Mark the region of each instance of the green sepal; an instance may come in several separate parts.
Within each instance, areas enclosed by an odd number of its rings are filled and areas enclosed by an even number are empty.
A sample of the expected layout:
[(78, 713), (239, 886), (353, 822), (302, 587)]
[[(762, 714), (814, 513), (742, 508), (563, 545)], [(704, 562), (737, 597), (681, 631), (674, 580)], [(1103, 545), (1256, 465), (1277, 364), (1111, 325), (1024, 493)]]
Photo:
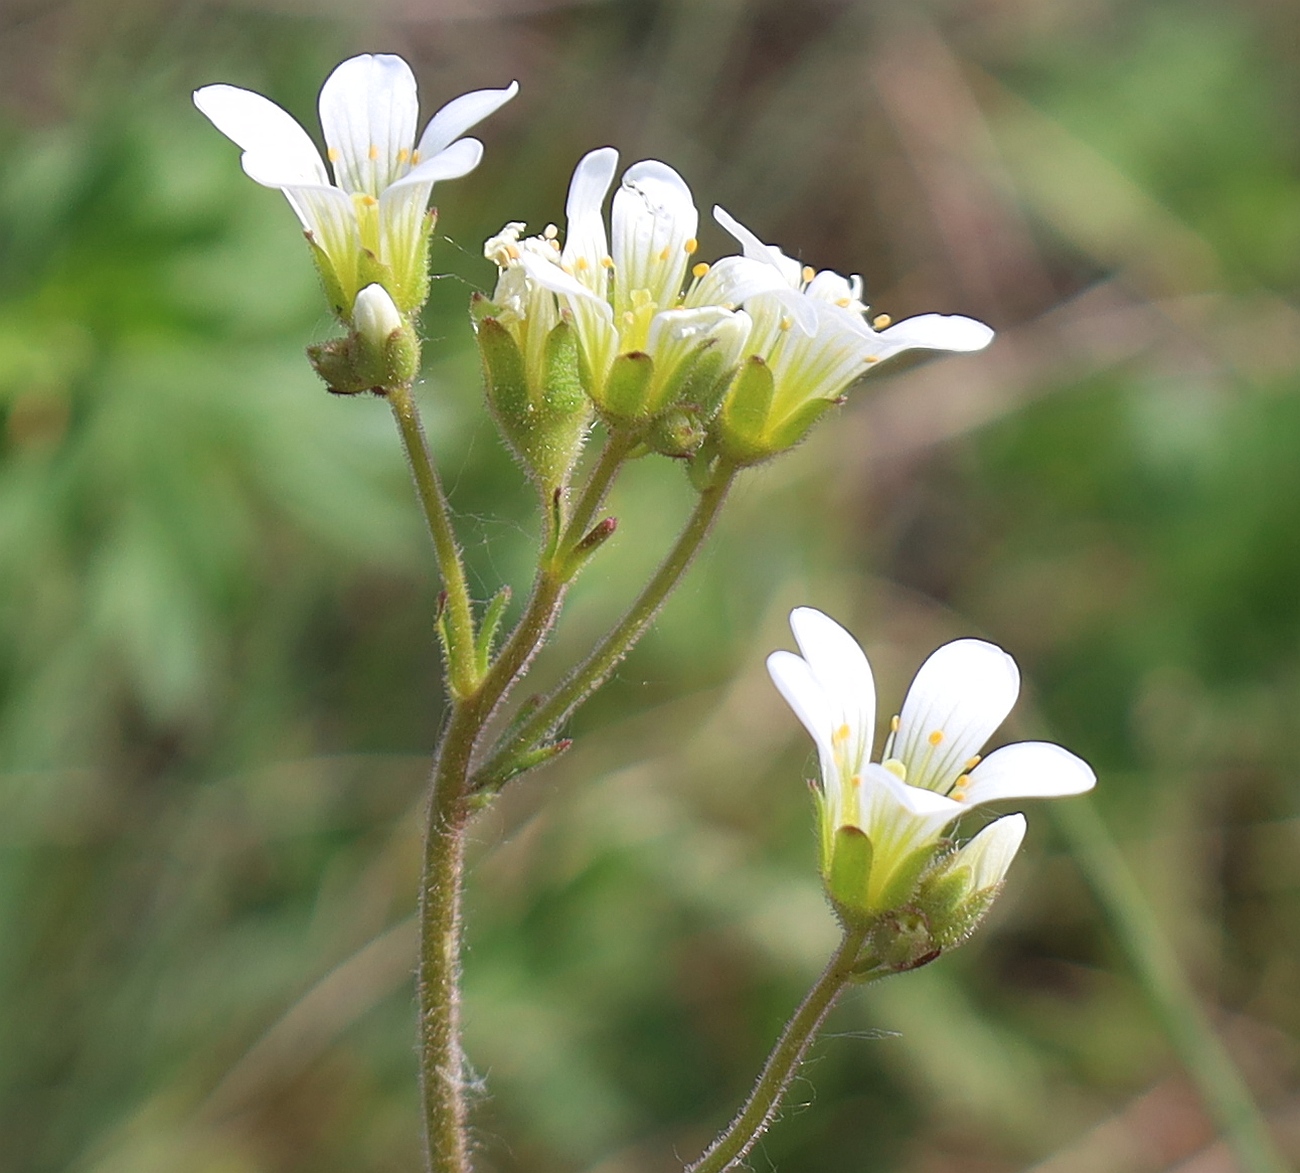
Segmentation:
[(309, 246), (327, 300), (334, 315), (344, 324), (349, 323), (356, 290), (346, 288), (329, 255), (317, 242), (311, 232), (305, 232), (304, 236)]
[(399, 310), (407, 315), (414, 308), (402, 294), (401, 285), (390, 266), (382, 262), (369, 249), (363, 249), (359, 256), (357, 270), (357, 287), (352, 296), (354, 302), (356, 293), (372, 284), (378, 284), (384, 287)]
[(914, 851), (902, 860), (887, 877), (880, 892), (872, 901), (872, 906), (879, 911), (886, 912), (897, 909), (908, 903), (915, 892), (922, 875), (933, 859), (936, 847), (931, 844)]
[(764, 442), (767, 424), (775, 391), (774, 380), (770, 369), (760, 356), (751, 356), (741, 367), (724, 400), (715, 422), (715, 431), (721, 452), (735, 463), (742, 465), (754, 463), (771, 454)]
[(828, 893), (838, 909), (856, 919), (865, 914), (867, 909), (867, 893), (874, 851), (869, 835), (855, 825), (844, 825), (835, 830), (830, 856), (830, 865), (825, 878)]
[(430, 286), (429, 265), (429, 254), (430, 242), (437, 218), (436, 209), (430, 208), (424, 213), (420, 236), (411, 259), (412, 267), (410, 271), (393, 273), (395, 290), (392, 295), (396, 304), (404, 313), (412, 315), (418, 312), (427, 300)]
[(716, 410), (721, 393), (731, 372), (726, 369), (726, 356), (713, 339), (708, 339), (680, 361), (674, 369), (666, 375), (655, 389), (653, 396), (644, 406), (645, 415), (655, 415), (677, 405), (693, 405), (706, 418), (710, 417)]
[(480, 677), (485, 676), (489, 668), (496, 635), (512, 594), (511, 588), (507, 585), (503, 585), (488, 603), (484, 611), (477, 639), (475, 651), (477, 666)]
[(479, 802), (485, 801), (513, 779), (556, 758), (571, 747), (573, 740), (566, 738), (520, 754), (504, 766), (501, 771), (482, 781), (476, 790), (475, 800)]
[(593, 410), (580, 376), (580, 348), (577, 332), (568, 321), (562, 320), (549, 331), (543, 349), (540, 400), (537, 404), (539, 418), (533, 463), (543, 488), (554, 488), (565, 484), (585, 442)]
[(613, 362), (598, 405), (606, 419), (616, 425), (639, 424), (645, 422), (646, 392), (653, 374), (654, 364), (650, 356), (643, 352), (636, 351), (616, 356)]
[(804, 439), (815, 424), (826, 412), (842, 403), (843, 399), (813, 399), (803, 405), (779, 424), (772, 428), (765, 439), (769, 454), (775, 454), (786, 450), (794, 446)]
[(411, 326), (404, 326), (390, 334), (385, 344), (383, 356), (383, 385), (389, 387), (410, 385), (419, 373), (421, 350), (419, 341)]
[(646, 434), (646, 443), (655, 451), (663, 455), (676, 458), (686, 458), (694, 454), (704, 442), (707, 433), (697, 411), (689, 407), (672, 407), (657, 417)]
[(308, 360), (331, 393), (339, 395), (354, 395), (370, 391), (377, 383), (366, 379), (358, 369), (352, 338), (337, 338), (318, 344), (309, 345), (306, 349)]
[(497, 318), (486, 316), (476, 323), (476, 336), (483, 368), (487, 402), (504, 439), (520, 460), (527, 464), (526, 441), (526, 422), (533, 411), (528, 389), (523, 355), (513, 335)]

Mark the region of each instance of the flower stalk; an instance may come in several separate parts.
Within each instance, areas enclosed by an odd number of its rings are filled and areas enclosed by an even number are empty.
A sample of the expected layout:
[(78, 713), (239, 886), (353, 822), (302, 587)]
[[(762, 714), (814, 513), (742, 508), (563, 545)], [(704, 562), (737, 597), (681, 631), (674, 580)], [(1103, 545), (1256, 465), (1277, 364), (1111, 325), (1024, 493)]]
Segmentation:
[(826, 968), (789, 1021), (768, 1058), (748, 1099), (732, 1122), (696, 1161), (686, 1167), (686, 1173), (722, 1173), (739, 1165), (772, 1122), (786, 1093), (822, 1023), (847, 985), (862, 982), (855, 974), (861, 967), (860, 953), (870, 931), (866, 925), (846, 927), (841, 941)]

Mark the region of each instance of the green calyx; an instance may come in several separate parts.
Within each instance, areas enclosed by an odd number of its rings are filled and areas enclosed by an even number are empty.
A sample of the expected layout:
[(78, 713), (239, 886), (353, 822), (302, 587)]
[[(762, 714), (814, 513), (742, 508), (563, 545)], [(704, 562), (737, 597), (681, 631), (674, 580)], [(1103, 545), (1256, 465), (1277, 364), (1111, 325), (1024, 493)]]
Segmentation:
[(411, 384), (420, 370), (420, 343), (412, 327), (405, 322), (382, 339), (373, 339), (354, 329), (347, 336), (307, 347), (308, 360), (333, 394), (352, 395), (368, 392), (383, 393), (386, 388)]
[(562, 320), (548, 333), (538, 361), (530, 367), (513, 333), (491, 312), (496, 308), (484, 299), (476, 299), (471, 307), (483, 367), (487, 399), (498, 427), (513, 453), (545, 493), (565, 485), (584, 443), (592, 411), (580, 378), (578, 342), (573, 328)]
[(742, 466), (756, 464), (793, 447), (804, 439), (819, 418), (843, 400), (818, 398), (806, 401), (792, 409), (782, 410), (771, 369), (761, 357), (751, 356), (743, 365), (726, 391), (712, 429), (720, 451), (735, 463)]

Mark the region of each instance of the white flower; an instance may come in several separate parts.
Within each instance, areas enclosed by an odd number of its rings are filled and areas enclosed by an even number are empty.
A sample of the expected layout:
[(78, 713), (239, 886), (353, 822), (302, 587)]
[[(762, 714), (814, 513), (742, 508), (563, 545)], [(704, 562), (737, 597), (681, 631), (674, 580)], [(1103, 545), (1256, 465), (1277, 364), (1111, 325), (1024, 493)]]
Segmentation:
[(517, 82), (501, 90), (483, 90), (462, 95), (438, 110), (416, 142), (418, 107), (416, 81), (407, 63), (396, 55), (366, 55), (347, 59), (334, 70), (321, 89), (319, 111), (334, 182), (309, 135), (289, 113), (261, 95), (229, 85), (208, 85), (194, 92), (194, 102), (216, 127), (243, 148), (243, 170), (257, 182), (284, 192), (313, 245), (337, 313), (345, 321), (358, 291), (367, 284), (379, 281), (402, 310), (408, 313), (422, 304), (427, 292), (427, 242), (432, 220), (425, 214), (434, 183), (472, 172), (482, 158), (482, 143), (460, 136), (517, 94)]
[(637, 402), (625, 406), (647, 419), (668, 405), (690, 366), (707, 350), (719, 372), (733, 369), (750, 331), (750, 318), (736, 307), (743, 298), (772, 284), (760, 267), (736, 257), (718, 266), (694, 265), (690, 285), (682, 291), (697, 244), (698, 213), (689, 189), (679, 174), (661, 161), (645, 160), (628, 167), (613, 198), (610, 231), (606, 231), (603, 206), (617, 168), (618, 151), (607, 147), (587, 153), (574, 170), (566, 204), (566, 234), (562, 245), (553, 226), (542, 237), (507, 239), (514, 225), (488, 243), (488, 252), (502, 270), (494, 302), (535, 305), (520, 281), (552, 293), (578, 333), (593, 399), (608, 409), (605, 393), (619, 355), (649, 356), (653, 367), (645, 367), (646, 383), (636, 389)]
[[(1038, 741), (1008, 745), (981, 759), (980, 749), (1009, 713), (1019, 692), (1019, 674), (1013, 659), (994, 644), (974, 639), (957, 640), (936, 650), (920, 668), (888, 735), (881, 764), (870, 763), (875, 727), (875, 689), (869, 662), (853, 637), (831, 618), (809, 607), (793, 610), (790, 621), (801, 655), (777, 650), (767, 660), (772, 680), (817, 744), (822, 778), (817, 793), (821, 826), (822, 872), (830, 886), (847, 827), (851, 839), (864, 835), (870, 845), (869, 870), (857, 899), (863, 912), (882, 913), (906, 900), (942, 845), (943, 829), (977, 805), (1003, 800), (1076, 794), (1092, 789), (1096, 777), (1085, 762), (1057, 745)], [(950, 859), (952, 866), (970, 867), (975, 891), (999, 885), (1023, 834), (1023, 825), (1001, 818)]]
[[(760, 420), (751, 409), (734, 421), (723, 412), (723, 439), (740, 459), (755, 460), (796, 443), (819, 415), (872, 366), (909, 348), (966, 352), (984, 349), (994, 336), (990, 327), (967, 317), (926, 314), (892, 325), (885, 316), (875, 318), (876, 330), (867, 320), (861, 278), (803, 266), (773, 245), (767, 245), (722, 208), (714, 206), (714, 218), (740, 242), (748, 268), (743, 296), (737, 299), (750, 314), (754, 325), (745, 353), (762, 360), (772, 377), (764, 398), (766, 409)], [(754, 272), (754, 266), (766, 273), (766, 282)]]

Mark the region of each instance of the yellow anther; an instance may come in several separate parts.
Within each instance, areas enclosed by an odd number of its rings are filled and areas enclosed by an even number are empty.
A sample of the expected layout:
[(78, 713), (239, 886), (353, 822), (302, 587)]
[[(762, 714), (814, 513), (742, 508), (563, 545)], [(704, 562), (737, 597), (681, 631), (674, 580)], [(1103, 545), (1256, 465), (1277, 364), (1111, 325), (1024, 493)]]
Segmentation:
[(864, 358), (864, 362), (868, 364), (872, 364), (879, 361), (879, 356), (873, 355), (869, 355)]
[(411, 156), (411, 163), (414, 167), (420, 160), (420, 151), (417, 149), (412, 151)]
[(371, 144), (368, 150), (368, 158), (372, 161), (379, 159), (379, 149), (377, 145)]
[(579, 271), (584, 271), (590, 266), (586, 258), (586, 257), (580, 255), (576, 259), (574, 263), (575, 268)]
[(788, 331), (792, 326), (792, 320), (788, 317), (783, 317), (780, 323), (780, 329), (783, 331)]
[(965, 792), (960, 790), (954, 790), (949, 797), (958, 802), (964, 802), (966, 797)]
[(697, 279), (703, 278), (710, 271), (710, 265), (705, 262), (699, 262), (694, 265), (692, 269), (693, 276)]
[(506, 246), (506, 252), (508, 257), (513, 260), (517, 260), (520, 256), (520, 252), (517, 246), (510, 244)]
[(548, 240), (554, 240), (558, 235), (558, 229), (556, 225), (552, 223), (546, 225), (543, 231), (544, 238)]
[(341, 157), (341, 153), (338, 148), (333, 147), (329, 147), (327, 151), (327, 158), (332, 163), (337, 163)]
[(896, 715), (892, 717), (890, 725), (891, 731), (895, 733), (898, 731), (900, 723), (900, 717)]
[(378, 200), (372, 195), (367, 194), (361, 197), (361, 202), (364, 206), (369, 207), (377, 206)]
[(816, 272), (812, 266), (807, 266), (807, 265), (802, 268), (801, 275), (804, 283), (809, 283), (814, 279)]
[(982, 759), (982, 755), (976, 754), (965, 763), (964, 771), (969, 771), (975, 768)]
[(954, 781), (953, 790), (964, 790), (969, 783), (969, 775), (964, 772)]
[(836, 304), (843, 308), (848, 308), (852, 303), (852, 299), (847, 297), (836, 300)]
[(401, 148), (398, 153), (397, 158), (399, 163), (404, 163), (408, 162), (411, 153), (409, 149), (405, 148)]
[(614, 263), (611, 256), (605, 255), (601, 261), (601, 265), (605, 268), (611, 270), (614, 268)]
[(944, 733), (940, 730), (934, 730), (929, 736), (928, 740), (931, 745), (936, 747), (940, 745), (944, 739)]
[(572, 265), (568, 263), (562, 262), (560, 266), (563, 271), (571, 275), (572, 275), (574, 271)]
[(853, 774), (850, 779), (850, 783), (853, 788), (859, 788), (861, 784), (861, 776), (858, 774)]
[(688, 255), (692, 255), (698, 250), (699, 244), (698, 240), (694, 238), (689, 238), (684, 244), (684, 250)]
[(838, 745), (842, 744), (848, 740), (851, 735), (851, 727), (846, 723), (838, 727), (834, 732), (833, 737), (833, 741)]
[(892, 324), (892, 318), (887, 314), (878, 314), (872, 321), (873, 328), (877, 330), (883, 330)]
[(894, 758), (889, 758), (882, 762), (883, 768), (895, 776), (901, 781), (906, 781), (906, 768), (904, 763), (900, 759)]
[(658, 255), (658, 260), (661, 262), (666, 262), (671, 254), (669, 247), (665, 247)]

